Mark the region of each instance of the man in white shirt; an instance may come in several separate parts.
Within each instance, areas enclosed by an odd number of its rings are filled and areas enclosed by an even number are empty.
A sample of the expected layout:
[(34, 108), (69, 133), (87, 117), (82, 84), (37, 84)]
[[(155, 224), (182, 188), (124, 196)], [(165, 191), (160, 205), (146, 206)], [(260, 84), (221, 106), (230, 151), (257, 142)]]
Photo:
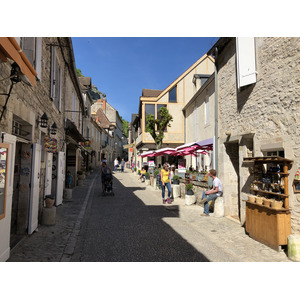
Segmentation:
[(211, 190), (204, 192), (203, 191), (202, 199), (200, 203), (204, 203), (204, 213), (200, 215), (205, 216), (209, 216), (209, 201), (213, 201), (218, 197), (222, 196), (223, 193), (222, 184), (219, 178), (217, 177), (216, 176), (216, 170), (212, 169), (209, 172), (208, 176), (212, 177), (213, 179), (213, 187)]
[(119, 163), (117, 159), (118, 158), (115, 158), (114, 163), (114, 171), (117, 171), (118, 167), (119, 167)]

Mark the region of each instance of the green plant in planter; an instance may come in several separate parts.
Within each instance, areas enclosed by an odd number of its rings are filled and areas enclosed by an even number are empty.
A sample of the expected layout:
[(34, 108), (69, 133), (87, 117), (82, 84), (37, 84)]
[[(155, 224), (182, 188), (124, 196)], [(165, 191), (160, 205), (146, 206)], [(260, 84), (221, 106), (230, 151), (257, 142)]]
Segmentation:
[(150, 179), (150, 174), (151, 173), (147, 172), (145, 174), (146, 179)]
[(78, 170), (80, 171), (77, 171), (77, 175), (83, 175), (83, 171), (82, 170)]
[(188, 190), (192, 191), (193, 187), (193, 184), (191, 183), (187, 184), (186, 183), (186, 188), (187, 192)]
[(135, 173), (137, 170), (136, 166), (134, 169)]
[(179, 176), (178, 175), (174, 175), (173, 178), (173, 184), (178, 185), (179, 185)]
[(139, 171), (138, 169), (138, 175), (142, 174), (141, 173), (140, 169)]
[(155, 176), (159, 174), (161, 172), (159, 170), (155, 170), (154, 173)]

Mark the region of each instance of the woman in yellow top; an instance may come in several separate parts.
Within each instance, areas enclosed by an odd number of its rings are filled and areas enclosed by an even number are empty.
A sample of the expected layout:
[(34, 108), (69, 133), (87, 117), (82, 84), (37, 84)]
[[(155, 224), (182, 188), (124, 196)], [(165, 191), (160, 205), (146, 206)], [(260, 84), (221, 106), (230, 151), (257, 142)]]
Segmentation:
[(142, 167), (142, 169), (140, 173), (140, 176), (138, 180), (142, 180), (141, 181), (145, 179), (145, 177), (146, 171), (144, 167)]
[[(171, 204), (170, 198), (171, 194), (171, 187), (170, 180), (169, 175), (170, 177), (170, 172), (168, 169), (168, 165), (166, 162), (161, 170), (160, 176), (161, 174), (161, 182), (162, 194), (162, 198), (163, 204), (165, 204), (167, 200), (168, 204)], [(168, 191), (168, 197), (166, 201), (165, 199), (165, 187), (167, 187)]]

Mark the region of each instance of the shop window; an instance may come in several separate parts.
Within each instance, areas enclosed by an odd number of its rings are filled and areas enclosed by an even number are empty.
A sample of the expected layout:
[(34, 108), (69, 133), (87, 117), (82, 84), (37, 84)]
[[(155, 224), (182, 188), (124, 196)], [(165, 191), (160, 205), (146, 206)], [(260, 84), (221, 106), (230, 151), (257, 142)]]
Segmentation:
[(21, 137), (25, 139), (29, 140), (31, 139), (31, 135), (32, 125), (28, 123), (17, 116), (15, 115), (13, 116), (12, 127), (12, 134), (16, 136)]
[(174, 103), (178, 102), (177, 101), (177, 86), (176, 86), (171, 90), (169, 92), (169, 102)]
[(285, 157), (284, 155), (284, 151), (282, 150), (275, 150), (273, 151), (268, 151), (264, 153), (264, 156), (274, 156)]

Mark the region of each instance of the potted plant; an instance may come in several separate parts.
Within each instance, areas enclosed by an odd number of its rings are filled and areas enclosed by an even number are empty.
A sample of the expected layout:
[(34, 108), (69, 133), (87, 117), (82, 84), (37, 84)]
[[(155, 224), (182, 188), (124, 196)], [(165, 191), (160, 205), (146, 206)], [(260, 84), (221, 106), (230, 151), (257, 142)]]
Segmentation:
[(84, 180), (85, 179), (85, 175), (83, 170), (79, 170), (78, 172), (77, 170), (78, 180)]
[(138, 169), (138, 175), (142, 174), (141, 173), (140, 169), (139, 171)]
[(174, 175), (173, 178), (173, 184), (175, 185), (179, 185), (179, 176), (178, 175)]
[(53, 204), (54, 206), (55, 199), (54, 197), (50, 195), (46, 195), (45, 198), (45, 203), (47, 208), (52, 208)]
[(150, 186), (150, 173), (148, 172), (145, 173), (145, 178), (146, 180), (145, 179), (146, 186)]
[(189, 195), (194, 195), (193, 188), (193, 184), (191, 183), (187, 184), (186, 185), (186, 194)]

